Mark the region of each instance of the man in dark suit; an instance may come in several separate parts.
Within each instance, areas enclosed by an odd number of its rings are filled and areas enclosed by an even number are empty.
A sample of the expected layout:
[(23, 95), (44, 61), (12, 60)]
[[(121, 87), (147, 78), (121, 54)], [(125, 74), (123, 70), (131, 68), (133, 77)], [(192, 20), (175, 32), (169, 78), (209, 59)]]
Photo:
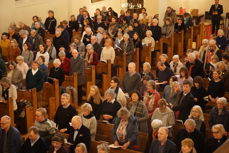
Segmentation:
[(19, 35), (20, 33), (20, 39), (19, 37), (18, 43), (19, 47), (21, 50), (21, 51), (25, 50), (23, 48), (23, 44), (27, 42), (27, 43), (34, 44), (32, 43), (32, 39), (29, 35), (29, 32), (26, 30), (20, 30)]
[(150, 152), (148, 153), (177, 153), (176, 146), (176, 144), (170, 140), (168, 138), (167, 140), (169, 130), (168, 129), (167, 127), (161, 127), (160, 129), (159, 127), (158, 134), (158, 139), (154, 140), (151, 145)]
[(215, 4), (211, 5), (210, 11), (209, 12), (211, 16), (212, 22), (212, 34), (216, 34), (214, 33), (217, 32), (219, 28), (220, 24), (221, 15), (223, 12), (223, 6), (219, 4), (219, 0), (215, 0)]
[(179, 111), (180, 112), (179, 115), (179, 119), (183, 121), (183, 122), (187, 119), (191, 109), (194, 105), (194, 98), (192, 94), (190, 93), (192, 85), (192, 83), (188, 80), (184, 80), (183, 85), (183, 92), (180, 94), (182, 94), (177, 106), (171, 108), (175, 111)]
[(71, 121), (72, 127), (70, 129), (69, 135), (68, 142), (72, 143), (74, 145), (71, 145), (69, 153), (74, 153), (74, 150), (77, 144), (82, 143), (84, 143), (86, 146), (88, 150), (89, 150), (91, 142), (91, 139), (90, 130), (82, 124), (82, 121), (80, 116), (74, 116)]
[(39, 45), (43, 43), (43, 39), (42, 38), (37, 32), (35, 29), (32, 29), (30, 33), (32, 41), (32, 44), (29, 44), (33, 46), (31, 46), (31, 50), (35, 52), (39, 51)]
[(43, 139), (40, 137), (38, 128), (34, 126), (30, 128), (28, 132), (28, 137), (21, 148), (20, 153), (46, 153), (48, 148), (47, 147)]

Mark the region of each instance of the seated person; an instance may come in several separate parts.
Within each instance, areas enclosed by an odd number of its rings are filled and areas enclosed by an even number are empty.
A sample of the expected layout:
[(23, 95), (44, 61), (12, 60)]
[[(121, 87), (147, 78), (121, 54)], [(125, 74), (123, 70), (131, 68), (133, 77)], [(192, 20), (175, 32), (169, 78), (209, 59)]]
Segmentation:
[(22, 146), (20, 150), (20, 153), (47, 153), (48, 145), (47, 147), (44, 141), (40, 136), (39, 133), (39, 129), (36, 127), (33, 126), (29, 128), (28, 133), (28, 137)]
[(61, 104), (58, 108), (55, 114), (54, 118), (54, 122), (55, 122), (57, 126), (61, 133), (62, 132), (66, 132), (68, 133), (70, 129), (70, 125), (69, 124), (71, 121), (72, 117), (78, 114), (78, 113), (74, 107), (72, 105), (71, 107), (70, 100), (70, 95), (67, 93), (63, 93), (61, 96)]
[(66, 57), (66, 53), (64, 51), (60, 51), (58, 55), (61, 62), (61, 65), (60, 66), (63, 70), (65, 74), (65, 75), (69, 75), (70, 67), (70, 59)]
[(86, 146), (88, 150), (90, 148), (91, 140), (90, 130), (82, 124), (82, 120), (80, 116), (74, 116), (71, 121), (72, 127), (71, 126), (69, 135), (68, 139), (68, 142), (72, 143), (74, 145), (71, 145), (69, 149), (69, 153), (74, 153), (75, 148), (77, 144), (82, 143), (84, 143)]
[(97, 145), (97, 152), (100, 153), (109, 153), (110, 152), (110, 148), (109, 147), (106, 143), (102, 143), (102, 144)]
[(17, 90), (16, 88), (11, 82), (8, 78), (4, 77), (0, 80), (0, 102), (8, 102), (6, 101), (10, 98), (12, 98), (13, 106), (13, 110), (16, 111), (17, 109), (17, 102), (16, 104), (17, 96)]
[(213, 125), (211, 129), (213, 137), (209, 138), (206, 142), (205, 147), (205, 153), (212, 153), (219, 147), (228, 139), (228, 135), (224, 128), (225, 127), (221, 124), (216, 124), (214, 125)]
[(133, 91), (131, 94), (131, 103), (130, 101), (127, 107), (130, 112), (130, 114), (134, 116), (137, 120), (138, 124), (138, 130), (141, 132), (143, 132), (147, 133), (148, 131), (148, 123), (147, 125), (148, 117), (148, 111), (145, 104), (141, 99), (141, 96), (139, 92), (137, 91)]
[(179, 55), (174, 55), (171, 62), (170, 63), (170, 68), (173, 72), (175, 75), (179, 75), (180, 71), (180, 70), (183, 66), (183, 65), (180, 60), (179, 57)]
[(161, 125), (168, 127), (168, 126), (172, 126), (175, 125), (175, 119), (174, 112), (167, 106), (168, 104), (166, 100), (164, 99), (160, 99), (158, 102), (158, 107), (160, 108), (156, 108), (152, 116), (151, 120), (153, 121), (154, 119), (158, 119), (162, 121), (163, 124)]
[(77, 144), (75, 149), (75, 153), (87, 153), (87, 149), (85, 144), (84, 143), (81, 143)]
[(159, 93), (156, 89), (156, 85), (155, 81), (151, 80), (149, 80), (146, 85), (147, 87), (147, 89), (145, 93), (144, 94), (143, 101), (146, 105), (148, 111), (149, 117), (150, 119), (154, 111), (158, 106), (158, 101), (159, 101), (161, 97)]
[(189, 138), (185, 138), (185, 139), (181, 141), (181, 149), (180, 153), (196, 153), (196, 149), (195, 149), (193, 140)]
[(155, 45), (155, 41), (153, 37), (152, 36), (152, 31), (148, 30), (146, 32), (146, 36), (142, 41), (142, 45), (150, 46), (149, 45), (150, 43), (152, 48), (151, 49), (153, 52)]
[(151, 71), (151, 67), (150, 63), (146, 62), (143, 64), (143, 72), (141, 73), (141, 77), (148, 76), (150, 77), (150, 80), (154, 80), (155, 78), (152, 72)]
[(125, 107), (127, 102), (126, 97), (124, 93), (120, 87), (118, 86), (120, 86), (120, 82), (118, 77), (114, 76), (115, 77), (112, 77), (110, 84), (110, 88), (108, 89), (111, 89), (115, 91), (116, 95), (115, 99), (120, 103), (120, 105), (124, 106)]
[(97, 129), (97, 121), (94, 114), (93, 113), (92, 106), (88, 103), (84, 103), (86, 104), (81, 105), (81, 109), (82, 113), (81, 118), (82, 116), (82, 121), (83, 125), (89, 129), (90, 131), (91, 136), (91, 140), (95, 140), (96, 133)]
[(35, 59), (37, 62), (38, 58), (38, 57), (43, 56), (45, 59), (45, 65), (48, 66), (49, 60), (50, 56), (49, 58), (49, 53), (45, 51), (45, 44), (40, 44), (39, 46), (39, 50), (36, 55)]
[(209, 126), (211, 127), (216, 124), (223, 124), (223, 127), (224, 125), (226, 131), (229, 131), (229, 112), (226, 107), (227, 105), (227, 99), (224, 97), (220, 97), (222, 98), (218, 98), (216, 104), (217, 102), (217, 106), (213, 107), (211, 111), (210, 110), (209, 121)]
[(114, 141), (114, 145), (117, 146), (121, 145), (122, 147), (122, 149), (133, 148), (135, 144), (136, 146), (137, 141), (138, 131), (137, 119), (133, 116), (130, 113), (125, 107), (123, 107), (118, 111), (117, 116), (118, 116), (114, 121), (114, 126), (112, 130), (112, 136)]
[(35, 117), (35, 121), (34, 125), (38, 130), (40, 137), (43, 138), (47, 146), (49, 146), (50, 145), (52, 136), (54, 135), (56, 131), (56, 127), (55, 123), (51, 120), (50, 121), (47, 117), (47, 110), (44, 108), (39, 108), (36, 110)]
[(87, 51), (85, 57), (85, 64), (86, 66), (97, 65), (98, 63), (98, 54), (95, 52), (93, 47), (92, 44), (88, 44), (86, 47)]
[(191, 83), (189, 80), (185, 80), (183, 83), (183, 92), (181, 93), (181, 97), (179, 101), (177, 106), (173, 106), (172, 104), (172, 107), (173, 111), (179, 111), (179, 119), (183, 121), (183, 122), (188, 118), (189, 112), (190, 112), (192, 107), (193, 107), (195, 102), (194, 103), (194, 98), (190, 91), (191, 91), (192, 84)]
[(23, 88), (22, 87), (22, 82), (23, 78), (22, 73), (16, 66), (16, 64), (13, 60), (12, 62), (8, 62), (8, 67), (7, 78), (9, 78), (11, 80), (12, 84), (13, 84), (19, 89)]
[(204, 152), (203, 151), (204, 139), (202, 135), (199, 130), (196, 129), (196, 124), (194, 120), (192, 119), (187, 119), (184, 123), (185, 128), (179, 130), (174, 139), (175, 144), (176, 142), (177, 148), (179, 151), (181, 148), (181, 141), (186, 138), (191, 138), (193, 141), (195, 145), (194, 145), (198, 153)]
[(101, 107), (103, 100), (101, 96), (99, 88), (95, 85), (94, 85), (90, 87), (90, 91), (87, 98), (87, 103), (91, 104), (93, 112), (93, 113), (98, 121), (99, 117), (100, 119)]
[(51, 142), (51, 146), (48, 152), (49, 153), (67, 153), (67, 152), (64, 148), (63, 146), (64, 142), (64, 136), (59, 133), (56, 133), (52, 138)]
[(164, 153), (168, 152), (171, 153), (175, 153), (177, 152), (176, 145), (175, 143), (168, 139), (168, 137), (169, 131), (167, 127), (161, 127), (160, 129), (159, 127), (158, 134), (158, 139), (154, 140), (151, 145), (151, 147), (149, 153), (160, 153), (158, 152)]
[(105, 94), (106, 99), (102, 104), (101, 109), (101, 113), (102, 119), (107, 121), (111, 123), (112, 123), (114, 119), (116, 116), (117, 112), (121, 107), (121, 105), (116, 101), (115, 97), (116, 95), (114, 91), (110, 89), (108, 89)]
[(137, 72), (136, 71), (136, 64), (132, 62), (128, 64), (128, 73), (127, 71), (124, 75), (123, 82), (123, 91), (126, 95), (128, 97), (131, 92), (135, 90), (139, 90), (141, 82), (141, 77), (139, 73)]
[(187, 68), (186, 67), (182, 67), (179, 72), (179, 74), (178, 81), (182, 89), (184, 80), (188, 80), (192, 82), (190, 83), (193, 83), (193, 79), (190, 75)]
[(182, 32), (180, 31), (185, 30), (185, 23), (184, 25), (183, 20), (180, 16), (179, 18), (178, 16), (177, 21), (174, 26), (175, 32)]
[(49, 78), (54, 78), (58, 80), (59, 80), (59, 85), (61, 86), (65, 79), (65, 75), (64, 71), (61, 67), (61, 61), (59, 59), (55, 59), (53, 62), (53, 67), (50, 69)]
[(193, 106), (190, 112), (189, 118), (190, 118), (194, 120), (196, 124), (196, 129), (200, 131), (204, 137), (205, 135), (205, 131), (206, 131), (205, 127), (206, 129), (205, 125), (203, 112), (200, 106), (196, 105), (194, 106)]

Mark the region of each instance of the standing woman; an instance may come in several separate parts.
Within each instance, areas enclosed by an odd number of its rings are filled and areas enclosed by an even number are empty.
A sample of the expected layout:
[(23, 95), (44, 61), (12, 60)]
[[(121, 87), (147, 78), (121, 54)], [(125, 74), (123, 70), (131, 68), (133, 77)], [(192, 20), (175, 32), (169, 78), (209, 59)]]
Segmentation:
[(31, 66), (34, 56), (33, 52), (31, 50), (31, 44), (30, 44), (27, 42), (26, 41), (23, 45), (23, 49), (25, 49), (21, 52), (23, 53), (21, 54), (24, 58), (25, 63), (29, 66)]
[(8, 55), (8, 60), (15, 61), (17, 56), (20, 55), (21, 50), (20, 49), (18, 46), (18, 44), (16, 40), (14, 39), (10, 41), (10, 46), (8, 52), (9, 50)]
[(112, 42), (111, 38), (109, 38), (105, 40), (105, 47), (103, 47), (100, 57), (100, 61), (107, 62), (107, 60), (111, 60), (111, 64), (114, 64), (115, 56), (115, 51), (113, 47), (112, 46)]
[(151, 71), (151, 67), (150, 63), (146, 62), (143, 64), (143, 72), (141, 74), (142, 79), (144, 76), (149, 76), (150, 80), (156, 79), (155, 78), (152, 72)]
[(133, 61), (134, 49), (134, 45), (132, 40), (129, 35), (130, 34), (125, 33), (123, 36), (123, 39), (120, 43), (120, 47), (122, 50), (126, 55), (126, 63), (127, 65), (131, 62)]
[(23, 78), (22, 73), (16, 66), (16, 63), (13, 61), (8, 63), (8, 67), (7, 78), (11, 80), (12, 84), (13, 84), (19, 89), (23, 88), (22, 87), (22, 82)]
[(51, 39), (46, 39), (46, 51), (49, 55), (50, 59), (49, 57), (49, 61), (53, 61), (56, 57), (56, 48), (55, 48)]
[(49, 53), (45, 51), (45, 44), (40, 44), (39, 47), (39, 51), (37, 52), (35, 60), (37, 61), (40, 56), (43, 56), (45, 59), (45, 63), (43, 63), (47, 66), (48, 66), (49, 60)]
[(59, 59), (55, 59), (53, 62), (53, 66), (50, 70), (49, 76), (50, 78), (54, 78), (59, 80), (59, 85), (61, 86), (65, 79), (65, 75), (63, 69), (59, 66), (61, 65), (61, 61)]
[(0, 44), (1, 50), (2, 48), (2, 54), (1, 52), (3, 59), (5, 59), (6, 60), (8, 56), (9, 49), (10, 45), (9, 34), (5, 32), (3, 33), (2, 34)]
[(180, 74), (178, 78), (178, 81), (181, 87), (183, 87), (183, 81), (187, 79), (188, 80), (192, 83), (193, 83), (193, 79), (188, 73), (188, 69), (186, 67), (182, 67), (180, 70), (179, 74), (180, 72)]
[(63, 70), (65, 74), (65, 75), (69, 75), (70, 67), (70, 60), (67, 56), (66, 58), (66, 54), (65, 51), (60, 51), (58, 55), (61, 62), (61, 66), (60, 66)]
[(146, 106), (141, 99), (141, 97), (140, 93), (136, 90), (137, 91), (133, 91), (131, 95), (131, 101), (128, 105), (127, 107), (130, 112), (130, 114), (134, 116), (137, 120), (138, 124), (138, 129), (140, 132), (144, 132), (147, 133), (148, 131), (148, 127), (147, 123), (148, 117), (148, 112)]
[(26, 77), (27, 72), (29, 69), (28, 65), (24, 62), (24, 60), (23, 56), (17, 56), (16, 60), (17, 62), (17, 67), (22, 73), (23, 79), (27, 78)]
[(89, 94), (87, 98), (87, 103), (91, 104), (93, 111), (94, 116), (95, 114), (96, 119), (99, 119), (100, 117), (101, 105), (103, 101), (101, 96), (100, 93), (99, 89), (96, 85), (92, 85), (94, 86), (91, 86)]

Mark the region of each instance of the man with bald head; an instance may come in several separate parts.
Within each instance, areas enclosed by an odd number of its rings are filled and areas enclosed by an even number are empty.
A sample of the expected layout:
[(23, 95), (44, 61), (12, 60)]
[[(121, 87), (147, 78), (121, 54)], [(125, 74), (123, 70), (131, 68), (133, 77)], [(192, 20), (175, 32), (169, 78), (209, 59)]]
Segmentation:
[(69, 134), (68, 142), (72, 143), (74, 145), (71, 145), (70, 150), (70, 152), (68, 153), (74, 153), (74, 150), (77, 144), (82, 143), (84, 143), (86, 146), (88, 150), (90, 148), (91, 140), (90, 130), (82, 124), (82, 120), (81, 117), (76, 115), (76, 116), (73, 117), (71, 121), (71, 126)]
[(0, 133), (0, 153), (18, 153), (22, 144), (22, 140), (20, 134), (20, 133), (16, 128), (11, 125), (11, 118), (8, 116), (3, 116), (1, 119), (0, 126), (1, 124)]
[(151, 145), (150, 152), (148, 153), (175, 153), (177, 152), (176, 148), (176, 144), (171, 141), (172, 140), (167, 139), (168, 137), (169, 129), (166, 127), (161, 127), (160, 129), (159, 127), (158, 134), (158, 139), (154, 140)]

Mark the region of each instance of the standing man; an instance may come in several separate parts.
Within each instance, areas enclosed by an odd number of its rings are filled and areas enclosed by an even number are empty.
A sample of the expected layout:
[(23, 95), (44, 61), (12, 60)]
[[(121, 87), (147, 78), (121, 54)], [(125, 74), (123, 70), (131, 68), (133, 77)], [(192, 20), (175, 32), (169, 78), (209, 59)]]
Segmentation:
[(219, 4), (219, 0), (215, 0), (215, 4), (211, 6), (210, 11), (212, 22), (212, 34), (214, 34), (218, 31), (220, 24), (221, 15), (223, 12), (223, 6)]

